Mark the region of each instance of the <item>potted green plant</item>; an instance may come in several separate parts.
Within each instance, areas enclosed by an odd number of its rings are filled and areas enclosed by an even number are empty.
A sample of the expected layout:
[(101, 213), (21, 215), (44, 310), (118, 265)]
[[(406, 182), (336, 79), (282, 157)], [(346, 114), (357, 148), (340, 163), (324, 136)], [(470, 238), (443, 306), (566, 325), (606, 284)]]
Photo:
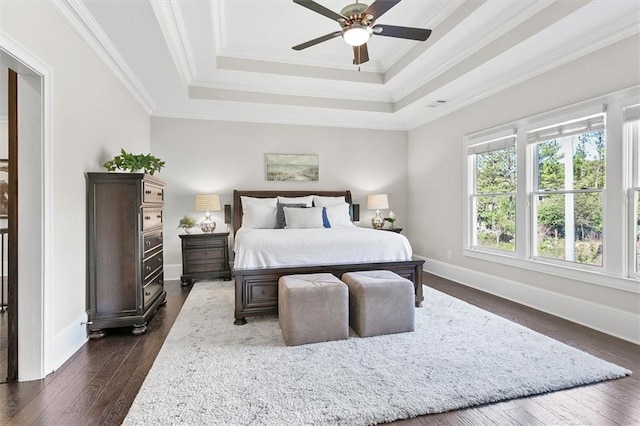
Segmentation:
[(124, 149), (121, 149), (120, 155), (116, 155), (113, 159), (103, 164), (103, 167), (109, 171), (123, 170), (124, 171), (134, 172), (140, 170), (147, 174), (152, 175), (157, 171), (160, 171), (165, 164), (165, 162), (150, 154), (134, 154), (126, 152)]
[(197, 222), (195, 218), (189, 215), (185, 215), (180, 219), (178, 227), (184, 229), (186, 233), (191, 233), (192, 231), (191, 230), (197, 226)]

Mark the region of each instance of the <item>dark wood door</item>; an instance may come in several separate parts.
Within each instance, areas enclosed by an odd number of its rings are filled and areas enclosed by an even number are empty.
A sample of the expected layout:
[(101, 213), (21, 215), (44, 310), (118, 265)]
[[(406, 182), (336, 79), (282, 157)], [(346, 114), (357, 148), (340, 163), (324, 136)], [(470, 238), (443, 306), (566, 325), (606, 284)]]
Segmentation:
[(7, 255), (8, 269), (8, 347), (7, 370), (7, 381), (18, 381), (18, 375), (18, 256), (18, 179), (18, 113), (17, 109), (18, 97), (18, 86), (17, 73), (9, 68), (8, 77), (8, 146), (9, 159), (8, 164), (9, 168), (8, 175), (8, 251)]

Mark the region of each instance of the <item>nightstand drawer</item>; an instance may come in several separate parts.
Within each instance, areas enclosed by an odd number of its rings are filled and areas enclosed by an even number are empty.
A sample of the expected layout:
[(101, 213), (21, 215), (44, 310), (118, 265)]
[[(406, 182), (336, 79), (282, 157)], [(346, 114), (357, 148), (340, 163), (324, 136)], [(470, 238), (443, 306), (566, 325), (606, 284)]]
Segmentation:
[(163, 235), (161, 231), (156, 233), (150, 234), (144, 236), (144, 250), (145, 254), (153, 250), (158, 246), (162, 245), (163, 239)]
[(163, 194), (163, 188), (144, 182), (143, 185), (143, 203), (155, 203), (162, 204), (164, 199)]
[(159, 252), (147, 259), (143, 263), (143, 276), (145, 279), (156, 271), (163, 266), (163, 252), (159, 250)]
[(143, 218), (142, 225), (142, 229), (145, 230), (153, 229), (162, 225), (162, 209), (146, 208), (142, 208), (142, 214)]
[(229, 269), (228, 264), (227, 266), (223, 260), (218, 262), (211, 262), (193, 263), (189, 263), (183, 266), (183, 272), (185, 275), (188, 274), (203, 273), (224, 271)]
[(161, 273), (143, 287), (143, 292), (144, 310), (150, 304), (161, 291), (163, 288), (163, 273)]
[(225, 255), (225, 251), (223, 247), (219, 248), (213, 248), (201, 250), (188, 250), (186, 253), (186, 257), (187, 261), (208, 260), (224, 259)]
[[(189, 239), (184, 241), (184, 246), (187, 248), (193, 248), (216, 247), (225, 247), (227, 242), (227, 234), (220, 237), (214, 236), (207, 238), (197, 238)], [(208, 236), (212, 234), (206, 235)]]

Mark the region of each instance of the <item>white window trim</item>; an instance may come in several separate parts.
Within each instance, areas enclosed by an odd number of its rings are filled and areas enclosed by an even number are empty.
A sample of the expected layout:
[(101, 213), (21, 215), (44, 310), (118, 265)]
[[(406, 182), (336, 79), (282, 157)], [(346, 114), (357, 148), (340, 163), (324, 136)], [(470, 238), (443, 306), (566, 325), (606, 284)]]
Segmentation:
[[(622, 145), (623, 108), (636, 104), (640, 101), (640, 85), (631, 88), (505, 124), (501, 126), (467, 135), (463, 138), (463, 181), (467, 185), (463, 192), (463, 255), (470, 257), (560, 277), (640, 294), (640, 277), (632, 277), (629, 270), (633, 253), (629, 235), (629, 224), (633, 219), (629, 204), (628, 164), (615, 164), (614, 168), (610, 163), (630, 158)], [(532, 144), (527, 143), (527, 132), (603, 112), (606, 111), (607, 135), (607, 184), (603, 192), (604, 209), (603, 214), (604, 228), (603, 232), (604, 250), (602, 267), (563, 261), (558, 262), (545, 258), (532, 257), (532, 212), (530, 195), (533, 189), (535, 171), (532, 165)], [(469, 166), (468, 147), (513, 134), (517, 128), (516, 146), (518, 175), (516, 203), (516, 253), (472, 247), (472, 215), (470, 201), (470, 190), (474, 177)], [(620, 212), (613, 212), (623, 216), (616, 219), (607, 213), (607, 199), (615, 201), (619, 199), (624, 206)], [(621, 254), (621, 260), (614, 262), (610, 258)], [(610, 159), (612, 150), (615, 156)], [(612, 126), (621, 127), (616, 130)]]

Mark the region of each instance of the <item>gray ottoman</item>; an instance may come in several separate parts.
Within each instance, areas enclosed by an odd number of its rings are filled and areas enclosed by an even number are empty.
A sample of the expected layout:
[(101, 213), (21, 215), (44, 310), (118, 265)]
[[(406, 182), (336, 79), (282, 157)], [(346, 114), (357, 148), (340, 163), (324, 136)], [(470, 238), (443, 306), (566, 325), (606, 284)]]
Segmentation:
[(362, 337), (414, 331), (414, 305), (415, 301), (414, 292), (414, 285), (410, 280), (403, 278), (391, 271), (375, 271), (349, 272), (342, 275), (342, 279), (349, 289), (349, 314), (351, 327)]
[(332, 274), (326, 273), (291, 275), (280, 277), (278, 284), (278, 315), (285, 342), (289, 346), (336, 340), (343, 340), (349, 338), (349, 319), (348, 290), (346, 285)]

